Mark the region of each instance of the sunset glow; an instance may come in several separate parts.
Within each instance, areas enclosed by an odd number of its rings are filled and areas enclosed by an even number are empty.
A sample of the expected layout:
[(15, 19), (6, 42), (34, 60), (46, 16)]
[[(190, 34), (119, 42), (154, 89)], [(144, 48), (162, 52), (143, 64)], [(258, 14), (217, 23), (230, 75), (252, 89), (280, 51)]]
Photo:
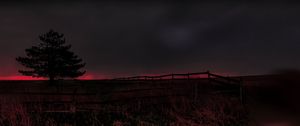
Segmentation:
[[(28, 76), (17, 75), (13, 76), (4, 76), (0, 77), (0, 80), (48, 80), (45, 78), (39, 78)], [(83, 80), (90, 80), (97, 79), (99, 78), (94, 78), (94, 76), (92, 75), (85, 75), (83, 76), (78, 78), (78, 79)], [(98, 79), (102, 79), (104, 78), (100, 78)]]
[(78, 79), (83, 80), (90, 80), (97, 79), (93, 77), (95, 76), (91, 74), (87, 74), (83, 75), (83, 76), (78, 78)]
[(45, 80), (45, 78), (39, 78), (28, 76), (17, 75), (13, 76), (4, 76), (0, 77), (0, 80)]
[[(82, 76), (77, 78), (77, 79), (82, 80), (97, 80), (106, 79), (119, 78), (117, 77), (111, 77), (105, 76), (101, 74), (93, 73), (88, 72)], [(47, 80), (47, 78), (38, 78), (29, 76), (17, 75), (13, 75), (9, 76), (0, 76), (0, 80)], [(229, 76), (235, 76), (238, 74), (226, 72), (211, 72), (218, 75)], [(154, 76), (167, 75), (165, 74), (142, 74), (140, 75), (137, 76)], [(200, 75), (194, 76), (195, 75), (189, 77), (192, 78), (206, 78), (207, 76), (208, 75), (204, 75), (198, 76)], [(203, 71), (193, 71), (189, 73), (198, 72), (205, 72)], [(175, 74), (188, 74), (183, 72), (181, 73), (172, 73)], [(127, 75), (129, 76), (120, 76), (123, 77), (132, 77), (132, 75)], [(177, 76), (176, 78), (182, 78), (178, 76)], [(169, 74), (171, 74), (170, 72)], [(164, 79), (166, 79), (165, 77)]]

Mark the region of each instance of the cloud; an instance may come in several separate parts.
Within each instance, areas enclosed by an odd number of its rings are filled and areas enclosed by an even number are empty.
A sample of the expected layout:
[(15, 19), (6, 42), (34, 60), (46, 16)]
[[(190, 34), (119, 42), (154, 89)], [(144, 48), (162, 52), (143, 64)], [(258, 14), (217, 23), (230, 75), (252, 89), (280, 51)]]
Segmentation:
[(299, 43), (299, 17), (296, 15), (299, 10), (298, 5), (284, 4), (273, 4), (239, 3), (235, 2), (227, 3), (218, 2), (196, 3), (187, 3), (181, 4), (160, 2), (145, 3), (139, 2), (97, 2), (93, 1), (81, 2), (51, 2), (46, 3), (42, 2), (20, 3), (15, 4), (9, 3), (2, 5), (0, 13), (2, 16), (0, 20), (0, 53), (1, 67), (10, 67), (5, 72), (1, 72), (1, 75), (12, 75), (20, 66), (14, 62), (14, 58), (20, 55), (24, 55), (24, 49), (38, 42), (37, 36), (47, 31), (51, 28), (65, 34), (68, 43), (73, 45), (72, 50), (87, 62), (86, 70), (92, 73), (110, 77), (143, 74), (143, 73), (152, 74), (182, 71), (192, 72), (203, 71), (208, 69), (222, 73), (233, 73), (246, 74), (265, 73), (278, 67), (290, 66), (299, 68), (300, 66), (295, 64), (300, 62), (297, 58)]

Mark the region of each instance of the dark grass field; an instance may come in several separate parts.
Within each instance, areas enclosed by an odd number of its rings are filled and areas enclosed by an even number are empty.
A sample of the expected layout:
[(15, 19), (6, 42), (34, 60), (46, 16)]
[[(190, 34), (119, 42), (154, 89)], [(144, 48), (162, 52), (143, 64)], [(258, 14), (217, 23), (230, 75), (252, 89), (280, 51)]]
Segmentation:
[(115, 80), (65, 80), (58, 81), (56, 86), (51, 86), (45, 81), (0, 81), (1, 114), (0, 119), (0, 125), (7, 126), (103, 126), (208, 126), (235, 126), (262, 125), (271, 126), (284, 125), (291, 126), (299, 124), (297, 120), (299, 116), (297, 97), (298, 93), (297, 81), (283, 76), (250, 76), (243, 77), (242, 94), (239, 86), (235, 85), (215, 83), (206, 79), (200, 79), (154, 80), (133, 80), (135, 81)]

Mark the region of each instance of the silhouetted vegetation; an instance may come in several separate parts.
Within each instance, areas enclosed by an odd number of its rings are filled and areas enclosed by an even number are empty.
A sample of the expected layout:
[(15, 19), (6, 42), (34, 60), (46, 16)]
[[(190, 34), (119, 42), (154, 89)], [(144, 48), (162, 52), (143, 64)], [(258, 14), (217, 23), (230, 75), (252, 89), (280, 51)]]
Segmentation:
[(46, 33), (39, 36), (39, 38), (41, 41), (37, 46), (33, 46), (25, 50), (27, 57), (17, 57), (16, 60), (28, 69), (24, 70), (19, 70), (23, 75), (37, 77), (44, 77), (49, 78), (51, 84), (53, 84), (54, 80), (60, 78), (75, 78), (83, 75), (86, 71), (79, 71), (79, 69), (83, 68), (85, 65), (79, 57), (70, 51), (71, 45), (66, 45), (64, 35), (54, 31), (50, 29), (50, 31)]

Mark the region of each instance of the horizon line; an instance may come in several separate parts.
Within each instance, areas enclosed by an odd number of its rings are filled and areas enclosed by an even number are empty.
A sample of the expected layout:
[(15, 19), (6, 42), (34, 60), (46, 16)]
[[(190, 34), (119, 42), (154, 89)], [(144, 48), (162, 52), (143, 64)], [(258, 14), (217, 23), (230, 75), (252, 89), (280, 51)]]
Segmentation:
[[(174, 75), (177, 76), (186, 76), (189, 74), (190, 76), (197, 75), (210, 73), (211, 74), (220, 75), (226, 77), (243, 77), (252, 76), (256, 76), (273, 75), (271, 74), (264, 74), (240, 75), (236, 75), (230, 76), (219, 73), (212, 73), (208, 71), (204, 72), (190, 73), (178, 73), (166, 74), (148, 75), (133, 76), (109, 78), (94, 78), (89, 76), (89, 75), (81, 77), (80, 77), (77, 79), (58, 79), (61, 80), (114, 80), (130, 78), (139, 78), (143, 77), (148, 78), (160, 78)], [(8, 76), (0, 77), (0, 81), (48, 81), (48, 79), (47, 78), (39, 77), (25, 76), (19, 75), (15, 75), (17, 76)], [(199, 78), (207, 78), (205, 77), (200, 77), (199, 75)]]

